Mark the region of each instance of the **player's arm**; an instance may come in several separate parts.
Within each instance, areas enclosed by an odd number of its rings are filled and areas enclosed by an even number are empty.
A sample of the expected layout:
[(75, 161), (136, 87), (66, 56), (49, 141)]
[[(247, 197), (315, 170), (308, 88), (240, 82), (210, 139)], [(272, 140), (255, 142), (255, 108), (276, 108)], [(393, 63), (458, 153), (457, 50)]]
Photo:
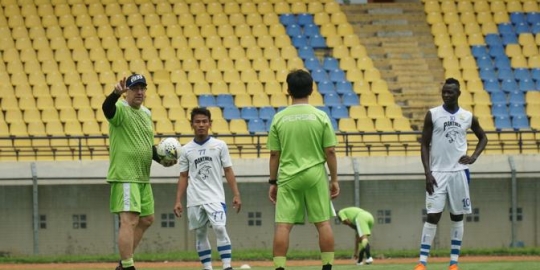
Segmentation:
[(354, 250), (354, 254), (353, 255), (354, 259), (358, 259), (359, 249), (360, 244), (361, 240), (361, 238), (357, 235), (359, 234), (355, 232)]
[(126, 78), (124, 77), (115, 87), (113, 91), (110, 95), (107, 96), (102, 105), (102, 109), (107, 119), (112, 119), (114, 116), (116, 112), (116, 103), (121, 96), (121, 95), (127, 91), (127, 88), (125, 82), (126, 82)]
[(336, 198), (339, 194), (340, 191), (338, 182), (337, 169), (337, 159), (336, 155), (335, 148), (334, 146), (330, 147), (327, 147), (324, 149), (326, 157), (326, 160), (330, 175), (330, 194), (332, 199)]
[(175, 205), (173, 210), (175, 214), (177, 217), (181, 217), (183, 211), (182, 200), (187, 188), (188, 184), (188, 171), (184, 171), (180, 173), (179, 178), (177, 183), (177, 187)]
[(428, 111), (425, 116), (423, 130), (422, 129), (421, 148), (421, 158), (423, 166), (426, 179), (426, 192), (431, 195), (434, 191), (434, 186), (438, 186), (431, 172), (430, 163), (430, 150), (432, 138), (433, 131), (433, 127), (432, 116), (430, 111)]
[[(272, 180), (277, 180), (281, 151), (272, 150), (270, 151), (269, 168), (269, 179)], [(271, 184), (269, 188), (269, 198), (271, 202), (275, 204), (276, 203), (277, 189), (277, 184)]]
[(237, 213), (241, 210), (241, 208), (242, 204), (239, 190), (237, 184), (236, 178), (233, 170), (232, 167), (225, 167), (224, 170), (225, 179), (226, 179), (233, 194), (233, 208), (235, 208)]
[(473, 116), (471, 127), (471, 129), (479, 140), (478, 144), (476, 146), (475, 150), (471, 156), (465, 156), (461, 158), (460, 158), (459, 162), (463, 164), (472, 164), (474, 163), (485, 148), (488, 142), (487, 136), (486, 135), (477, 118)]

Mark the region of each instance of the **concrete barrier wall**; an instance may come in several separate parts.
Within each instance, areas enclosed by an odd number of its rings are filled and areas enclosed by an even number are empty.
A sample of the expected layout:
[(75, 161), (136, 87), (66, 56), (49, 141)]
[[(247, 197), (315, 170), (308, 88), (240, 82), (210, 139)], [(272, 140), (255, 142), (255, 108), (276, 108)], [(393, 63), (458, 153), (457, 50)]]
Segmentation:
[[(106, 161), (85, 161), (81, 162), (36, 162), (39, 187), (39, 214), (46, 216), (46, 228), (39, 230), (39, 254), (99, 254), (115, 252), (114, 217), (108, 210), (109, 187), (104, 180), (108, 165)], [(372, 244), (374, 249), (418, 249), (424, 214), (424, 183), (422, 168), (419, 157), (357, 158), (360, 171), (360, 206), (372, 212), (377, 222), (373, 230)], [(506, 156), (483, 156), (471, 168), (472, 173), (471, 194), (473, 206), (479, 213), (470, 217), (474, 220), (466, 223), (464, 248), (508, 247), (511, 241), (511, 223), (510, 219), (511, 197), (510, 167)], [(242, 212), (237, 214), (230, 211), (228, 217), (228, 228), (235, 249), (272, 249), (274, 207), (267, 199), (267, 160), (235, 160), (234, 168), (238, 178), (243, 204)], [(0, 251), (15, 254), (33, 254), (32, 207), (32, 193), (30, 163), (20, 162), (0, 162), (0, 216), (4, 217), (0, 224)], [(152, 175), (153, 186), (156, 202), (155, 223), (146, 235), (138, 252), (168, 252), (176, 250), (194, 250), (194, 237), (192, 232), (188, 231), (186, 218), (177, 219), (171, 218), (175, 196), (178, 167), (164, 168), (154, 163)], [(540, 221), (540, 205), (539, 156), (514, 156), (518, 180), (518, 206), (521, 211), (522, 220), (517, 223), (517, 239), (527, 246), (540, 246), (540, 230), (537, 225)], [(342, 194), (334, 202), (336, 209), (354, 205), (354, 173), (351, 159), (343, 158), (339, 160)], [(291, 249), (316, 250), (318, 241), (317, 233), (311, 224), (295, 226), (291, 239)], [(352, 249), (352, 230), (335, 222), (336, 249)], [(434, 244), (437, 248), (449, 248), (450, 220), (446, 212), (441, 221)], [(73, 217), (80, 215), (86, 215), (86, 229), (75, 228)], [(231, 197), (226, 185), (227, 197), (230, 203)]]

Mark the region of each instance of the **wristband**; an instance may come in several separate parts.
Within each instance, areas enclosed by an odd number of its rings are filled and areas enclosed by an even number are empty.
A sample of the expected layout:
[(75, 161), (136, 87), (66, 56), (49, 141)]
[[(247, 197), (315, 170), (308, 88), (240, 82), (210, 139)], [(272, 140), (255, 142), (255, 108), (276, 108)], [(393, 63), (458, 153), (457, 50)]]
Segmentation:
[(277, 185), (277, 180), (275, 179), (269, 179), (268, 182), (270, 185)]

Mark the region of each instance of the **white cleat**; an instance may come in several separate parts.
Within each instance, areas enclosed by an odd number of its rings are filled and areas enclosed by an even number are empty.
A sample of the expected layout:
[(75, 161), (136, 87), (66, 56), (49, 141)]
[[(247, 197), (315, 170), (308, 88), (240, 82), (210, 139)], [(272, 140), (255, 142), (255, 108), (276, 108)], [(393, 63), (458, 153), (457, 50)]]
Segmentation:
[(366, 264), (368, 264), (368, 265), (373, 263), (373, 259), (374, 258), (370, 257), (366, 259)]

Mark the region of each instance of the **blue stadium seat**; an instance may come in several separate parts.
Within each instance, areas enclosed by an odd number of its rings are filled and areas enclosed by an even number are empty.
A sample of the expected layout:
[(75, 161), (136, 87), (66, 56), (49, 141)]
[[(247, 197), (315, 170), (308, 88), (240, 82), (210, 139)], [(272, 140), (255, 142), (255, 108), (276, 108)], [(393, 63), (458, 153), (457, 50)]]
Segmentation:
[(285, 26), (291, 25), (292, 24), (296, 24), (297, 22), (297, 17), (293, 14), (288, 13), (286, 14), (281, 14), (279, 17), (279, 21)]
[(527, 116), (526, 113), (525, 108), (523, 104), (510, 104), (509, 107), (509, 111), (508, 109), (509, 114), (511, 117), (520, 116)]
[(345, 118), (349, 118), (349, 114), (348, 109), (346, 106), (334, 106), (330, 108), (331, 113), (331, 117), (337, 119)]
[(513, 44), (517, 44), (518, 42), (517, 34), (515, 33), (505, 33), (507, 34), (502, 34), (502, 39), (503, 45)]
[[(533, 80), (538, 81), (540, 81), (540, 68), (532, 68), (530, 73)], [(540, 90), (539, 88), (538, 90)]]
[(335, 106), (342, 105), (341, 99), (339, 95), (337, 94), (329, 93), (324, 95), (323, 99), (325, 106)]
[(486, 44), (490, 47), (500, 45), (498, 46), (502, 45), (502, 40), (501, 40), (499, 35), (497, 34), (487, 34), (485, 37)]
[(491, 92), (490, 94), (490, 98), (492, 105), (501, 104), (506, 106), (507, 103), (506, 94), (503, 92), (500, 91), (496, 92)]
[(203, 94), (198, 97), (198, 102), (200, 107), (215, 107), (216, 105), (216, 100), (214, 96), (213, 95)]
[(473, 45), (472, 47), (471, 45), (471, 50), (472, 54), (475, 58), (479, 58), (485, 56), (489, 56), (488, 50), (486, 46), (487, 45)]
[(326, 48), (327, 46), (326, 41), (324, 37), (318, 34), (314, 34), (316, 35), (312, 35), (309, 39), (309, 45), (312, 47), (316, 49), (321, 48)]
[(494, 122), (496, 129), (500, 130), (505, 129), (513, 129), (511, 121), (509, 116), (494, 116)]
[(505, 50), (504, 45), (503, 46), (502, 43), (500, 44), (493, 45), (488, 48), (489, 55), (492, 57), (495, 57), (506, 56), (506, 54)]
[(522, 129), (530, 129), (530, 126), (529, 121), (527, 116), (516, 116), (512, 118), (512, 127), (517, 130)]
[(316, 57), (315, 53), (312, 47), (310, 46), (305, 46), (297, 48), (299, 58), (306, 59)]
[(330, 81), (336, 83), (342, 81), (346, 81), (346, 75), (344, 71), (338, 68), (339, 69), (329, 70), (328, 72)]
[(491, 110), (493, 116), (509, 116), (508, 110), (506, 104), (493, 104)]
[(274, 107), (267, 106), (259, 108), (259, 117), (264, 120), (269, 120), (273, 119), (274, 115), (275, 115), (276, 111)]
[(335, 131), (339, 130), (338, 125), (338, 123), (336, 119), (331, 117), (330, 116), (330, 120), (332, 124), (334, 131)]
[(517, 83), (514, 79), (506, 79), (501, 82), (501, 90), (507, 93), (519, 90), (519, 87)]
[(508, 103), (511, 104), (519, 104), (524, 105), (526, 104), (525, 95), (522, 91), (513, 91), (508, 94)]
[(240, 109), (241, 117), (246, 120), (257, 119), (259, 118), (259, 113), (257, 108), (255, 107), (244, 107)]
[(510, 23), (499, 23), (498, 26), (499, 32), (501, 35), (504, 34), (515, 34), (514, 28), (512, 24)]
[(330, 117), (331, 117), (330, 108), (329, 106), (317, 106), (315, 107), (323, 111)]
[(540, 13), (538, 12), (529, 12), (531, 13), (527, 13), (527, 21), (530, 25), (534, 25), (535, 24), (540, 23)]
[(520, 80), (518, 84), (519, 84), (519, 90), (522, 91), (527, 92), (525, 91), (539, 90), (535, 88), (537, 87), (532, 79), (523, 79), (521, 80)]
[(227, 120), (238, 119), (242, 119), (240, 111), (237, 107), (232, 107), (228, 106), (230, 107), (224, 107), (223, 110), (223, 118)]
[(339, 94), (343, 94), (354, 93), (353, 88), (353, 86), (351, 82), (346, 80), (342, 80), (344, 81), (339, 81), (335, 83), (336, 92)]
[[(294, 35), (296, 36), (291, 36), (291, 39), (292, 45), (298, 49), (298, 48), (305, 47), (309, 45), (308, 40), (305, 35)], [(300, 58), (304, 58), (306, 57), (302, 57)]]
[(323, 60), (322, 65), (324, 69), (328, 71), (337, 69), (341, 68), (339, 66), (339, 62), (336, 58), (332, 57), (325, 57)]
[(323, 81), (317, 84), (319, 93), (325, 95), (323, 94), (333, 93), (337, 93), (335, 89), (334, 83), (331, 83), (333, 82), (326, 80), (328, 81)]
[(265, 124), (264, 120), (263, 120), (259, 118), (254, 118), (256, 119), (252, 119), (248, 120), (248, 131), (251, 133), (262, 133), (267, 132), (266, 124)]
[(268, 133), (270, 130), (271, 125), (272, 121), (271, 120), (267, 120), (266, 122), (265, 120), (265, 128)]
[(356, 93), (352, 92), (353, 93), (347, 93), (343, 94), (342, 98), (343, 102), (343, 105), (348, 106), (355, 106), (360, 104), (360, 101), (358, 96)]
[(317, 57), (310, 57), (312, 58), (308, 58), (304, 59), (304, 64), (307, 69), (311, 71), (315, 70), (322, 69), (322, 67)]
[(493, 78), (489, 79), (483, 80), (484, 89), (489, 92), (491, 93), (494, 92), (502, 91), (500, 87), (500, 85), (497, 79), (496, 78)]
[(507, 68), (511, 67), (511, 63), (509, 59), (505, 54), (504, 56), (500, 56), (495, 58), (495, 67), (498, 69), (503, 68)]
[(505, 80), (510, 79), (514, 80), (515, 79), (513, 71), (511, 67), (509, 66), (502, 66), (504, 67), (499, 67), (497, 73), (497, 78), (502, 81)]
[(483, 80), (497, 79), (497, 74), (493, 68), (482, 67), (484, 68), (480, 68), (479, 73), (480, 78)]
[(521, 81), (521, 80), (525, 79), (532, 80), (532, 78), (528, 68), (515, 68), (514, 71), (514, 75), (516, 79)]
[(324, 81), (328, 81), (329, 80), (327, 72), (323, 69), (312, 70), (311, 74), (313, 78), (314, 82), (318, 82), (317, 83)]
[(493, 61), (489, 55), (485, 56), (482, 56), (476, 59), (477, 65), (479, 69), (486, 68), (493, 69), (494, 67)]
[(536, 23), (531, 25), (531, 32), (536, 35), (536, 34), (540, 33), (540, 22), (538, 22)]
[(298, 24), (294, 23), (286, 26), (286, 32), (289, 36), (293, 36), (302, 35), (302, 28)]
[(232, 107), (236, 107), (235, 105), (233, 96), (229, 94), (219, 94), (221, 95), (217, 95), (216, 101), (216, 105), (219, 107), (223, 108)]
[(529, 33), (531, 32), (531, 28), (530, 28), (528, 23), (527, 22), (523, 22), (515, 25), (515, 30), (516, 34)]
[(521, 23), (526, 23), (527, 21), (525, 14), (521, 12), (511, 12), (510, 15), (510, 21), (515, 25)]
[(304, 31), (304, 35), (306, 35), (308, 37), (312, 37), (317, 35), (319, 36), (321, 35), (319, 26), (315, 24), (307, 24), (309, 25), (305, 25), (303, 29)]
[(309, 13), (301, 13), (297, 15), (297, 21), (299, 25), (304, 26), (312, 24), (314, 24), (314, 18), (313, 14)]

